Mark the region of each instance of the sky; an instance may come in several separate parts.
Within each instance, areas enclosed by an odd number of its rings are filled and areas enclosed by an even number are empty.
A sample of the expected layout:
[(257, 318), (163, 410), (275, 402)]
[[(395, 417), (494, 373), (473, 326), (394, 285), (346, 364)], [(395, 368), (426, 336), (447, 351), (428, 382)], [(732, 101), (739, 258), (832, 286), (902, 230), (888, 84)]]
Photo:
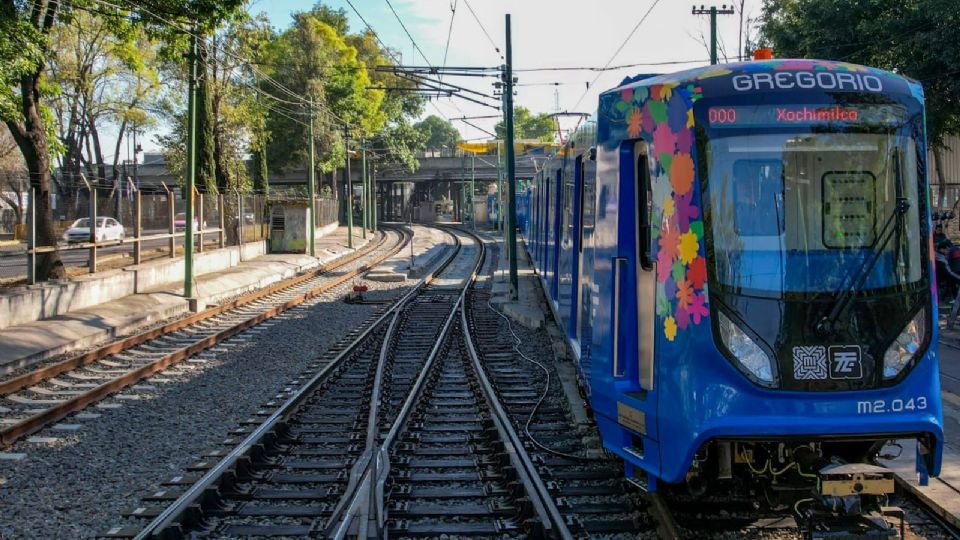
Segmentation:
[[(708, 64), (709, 17), (691, 14), (692, 3), (675, 0), (389, 0), (349, 0), (385, 43), (399, 52), (404, 64), (441, 66), (453, 66), (498, 66), (504, 62), (500, 55), (505, 49), (505, 14), (511, 13), (513, 64), (518, 82), (515, 104), (537, 112), (595, 112), (599, 92), (616, 86), (624, 77), (642, 73), (665, 73)], [(292, 13), (310, 8), (315, 4), (308, 0), (254, 0), (248, 9), (252, 14), (266, 13), (275, 29), (282, 30), (290, 26)], [(425, 108), (424, 115), (435, 114), (449, 119), (500, 114), (495, 110), (456, 97), (435, 99)], [(718, 36), (731, 61), (736, 60), (739, 15), (718, 16)], [(452, 120), (465, 139), (489, 139), (497, 119), (470, 120), (476, 127)], [(449, 82), (492, 95), (494, 78), (446, 78)], [(322, 0), (325, 5), (346, 10), (352, 33), (367, 29), (346, 0)], [(604, 72), (577, 70), (523, 71), (546, 68), (576, 68), (652, 64), (664, 62), (683, 62), (665, 65), (640, 65)], [(761, 0), (744, 0), (745, 22), (761, 16)], [(427, 60), (418, 53), (389, 6), (390, 3)], [(562, 130), (574, 127), (578, 117), (564, 115), (560, 120)], [(143, 146), (149, 151), (157, 148), (151, 140)]]

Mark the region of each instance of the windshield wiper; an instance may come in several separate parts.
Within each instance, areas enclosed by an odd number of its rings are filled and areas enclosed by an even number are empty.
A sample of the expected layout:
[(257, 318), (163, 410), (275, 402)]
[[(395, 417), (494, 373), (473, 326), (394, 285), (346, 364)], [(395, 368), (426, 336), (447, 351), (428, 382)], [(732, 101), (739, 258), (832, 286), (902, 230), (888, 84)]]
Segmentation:
[(850, 287), (845, 286), (849, 280), (844, 278), (843, 285), (834, 294), (835, 303), (831, 311), (816, 324), (816, 333), (822, 337), (826, 337), (834, 335), (838, 329), (838, 324), (855, 297), (865, 283), (892, 238), (896, 236), (898, 240), (894, 255), (894, 265), (898, 264), (900, 256), (901, 233), (904, 221), (903, 217), (910, 208), (910, 203), (904, 196), (901, 181), (899, 151), (893, 154), (895, 173), (896, 204), (893, 212), (883, 225), (878, 242), (868, 258), (849, 275), (857, 277)]

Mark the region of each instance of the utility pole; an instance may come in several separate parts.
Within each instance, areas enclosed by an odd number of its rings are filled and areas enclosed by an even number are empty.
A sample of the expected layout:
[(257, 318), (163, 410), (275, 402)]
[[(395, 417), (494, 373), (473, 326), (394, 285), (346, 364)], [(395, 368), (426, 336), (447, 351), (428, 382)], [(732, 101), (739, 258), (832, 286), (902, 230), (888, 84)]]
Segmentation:
[(723, 4), (719, 10), (715, 5), (705, 9), (704, 4), (699, 7), (693, 5), (692, 12), (693, 15), (710, 15), (710, 37), (711, 41), (710, 45), (711, 65), (718, 64), (717, 47), (717, 14), (730, 15), (735, 13), (733, 5), (729, 6)]
[(369, 188), (367, 172), (366, 149), (366, 144), (365, 137), (361, 137), (361, 177), (362, 185), (361, 196), (362, 218), (362, 238), (366, 240), (369, 224), (368, 215), (369, 193), (368, 195)]
[(516, 189), (514, 143), (513, 92), (512, 53), (511, 22), (511, 15), (506, 13), (505, 18), (506, 41), (505, 62), (505, 85), (504, 89), (506, 106), (505, 110), (506, 120), (506, 145), (508, 196), (508, 239), (509, 261), (509, 273), (511, 288), (511, 299), (518, 300), (518, 281), (516, 249), (517, 245), (516, 232), (516, 205), (515, 201)]
[(371, 161), (370, 177), (371, 193), (371, 206), (372, 230), (376, 231), (378, 227), (378, 214), (379, 210), (378, 205), (378, 191), (376, 181), (376, 163), (375, 159)]
[(344, 125), (344, 141), (346, 161), (344, 169), (345, 178), (344, 183), (347, 191), (347, 195), (345, 203), (347, 207), (348, 243), (348, 248), (353, 248), (353, 209), (352, 205), (353, 199), (352, 179), (350, 173), (350, 161), (349, 138), (349, 133), (348, 128)]
[(189, 56), (188, 117), (187, 164), (186, 186), (184, 195), (185, 205), (184, 268), (184, 296), (189, 299), (194, 298), (193, 283), (194, 223), (194, 196), (196, 176), (196, 157), (197, 117), (196, 104), (198, 60), (198, 36), (199, 30), (196, 26), (191, 34), (191, 42)]
[(472, 153), (472, 167), (470, 187), (470, 202), (471, 220), (474, 232), (476, 232), (476, 221), (475, 198), (476, 197), (475, 190), (475, 171), (476, 153)]
[(314, 104), (312, 96), (309, 101), (309, 159), (308, 182), (310, 216), (309, 231), (309, 253), (311, 257), (316, 257), (315, 241), (316, 229), (316, 217), (315, 160), (314, 123)]

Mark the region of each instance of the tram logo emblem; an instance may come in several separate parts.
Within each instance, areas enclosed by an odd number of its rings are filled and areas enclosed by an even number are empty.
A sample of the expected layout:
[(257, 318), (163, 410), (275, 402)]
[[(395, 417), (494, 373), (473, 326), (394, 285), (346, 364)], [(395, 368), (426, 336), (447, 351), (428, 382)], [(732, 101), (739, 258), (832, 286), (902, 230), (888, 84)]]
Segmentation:
[(827, 352), (825, 346), (795, 346), (793, 349), (793, 371), (795, 380), (826, 380), (828, 377), (828, 371)]
[(852, 345), (854, 346), (832, 346), (829, 348), (830, 368), (830, 379), (861, 379), (863, 375), (861, 350), (860, 346)]

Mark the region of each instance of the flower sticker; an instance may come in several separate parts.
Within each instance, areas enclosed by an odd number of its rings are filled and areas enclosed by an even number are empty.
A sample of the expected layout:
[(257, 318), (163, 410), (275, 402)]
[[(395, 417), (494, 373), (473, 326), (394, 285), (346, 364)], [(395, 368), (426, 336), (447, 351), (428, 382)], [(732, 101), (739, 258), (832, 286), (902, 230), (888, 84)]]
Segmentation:
[(653, 134), (653, 144), (655, 155), (659, 155), (664, 154), (671, 155), (674, 153), (676, 144), (676, 138), (668, 124), (660, 124), (655, 130)]
[(687, 273), (687, 277), (690, 281), (694, 288), (699, 289), (703, 288), (707, 278), (706, 262), (704, 257), (698, 256), (689, 266)]
[(678, 195), (685, 195), (691, 191), (693, 181), (694, 171), (693, 162), (689, 154), (679, 154), (673, 157), (670, 167), (670, 178), (674, 191)]
[(699, 244), (697, 236), (693, 231), (688, 231), (680, 236), (680, 259), (684, 264), (688, 264), (695, 260), (698, 256)]
[(701, 320), (709, 315), (709, 310), (706, 304), (706, 294), (694, 294), (691, 304), (686, 310), (692, 315), (694, 324), (700, 324)]
[(685, 308), (692, 304), (694, 293), (693, 289), (689, 281), (682, 277), (677, 283), (678, 288), (675, 296), (678, 301), (678, 305)]
[(638, 110), (635, 106), (631, 111), (628, 121), (627, 132), (629, 137), (634, 138), (639, 137), (642, 130), (642, 115), (639, 109)]
[(667, 316), (664, 322), (664, 333), (667, 340), (672, 342), (676, 338), (677, 330), (677, 326), (676, 321), (673, 316)]

